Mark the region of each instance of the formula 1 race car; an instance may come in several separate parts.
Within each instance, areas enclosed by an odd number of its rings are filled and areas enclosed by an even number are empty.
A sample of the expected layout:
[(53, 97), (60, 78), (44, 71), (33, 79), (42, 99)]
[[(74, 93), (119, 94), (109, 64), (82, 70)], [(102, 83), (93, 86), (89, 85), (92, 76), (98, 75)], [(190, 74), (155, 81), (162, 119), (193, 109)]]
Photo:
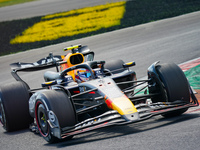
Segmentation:
[[(148, 79), (144, 80), (137, 80), (135, 72), (130, 70), (129, 67), (134, 66), (135, 62), (124, 63), (122, 60), (114, 60), (109, 62), (101, 61), (93, 61), (94, 53), (86, 46), (76, 45), (63, 49), (71, 52), (64, 56), (54, 56), (51, 52), (48, 57), (42, 59), (34, 63), (15, 63), (11, 64), (12, 74), (17, 81), (0, 86), (0, 120), (4, 129), (8, 132), (30, 127), (32, 131), (38, 131), (44, 139), (50, 143), (66, 138), (70, 139), (75, 135), (111, 125), (123, 125), (137, 122), (145, 120), (157, 115), (168, 117), (180, 115), (187, 111), (189, 107), (199, 106), (198, 102), (182, 70), (175, 64), (162, 64), (158, 62), (153, 63), (148, 69)], [(44, 73), (44, 81), (39, 89), (31, 89), (27, 83), (19, 77), (18, 72), (25, 71), (35, 71), (50, 68), (55, 67), (57, 71), (48, 71)]]

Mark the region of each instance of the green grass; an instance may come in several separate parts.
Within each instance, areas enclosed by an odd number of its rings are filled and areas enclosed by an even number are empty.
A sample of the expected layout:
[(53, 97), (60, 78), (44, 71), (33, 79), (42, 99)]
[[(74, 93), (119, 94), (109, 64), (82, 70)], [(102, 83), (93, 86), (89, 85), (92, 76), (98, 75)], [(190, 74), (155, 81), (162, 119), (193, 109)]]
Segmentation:
[(5, 0), (0, 0), (0, 7), (8, 6), (22, 3), (33, 1), (36, 1), (34, 0), (7, 0), (3, 1)]
[(191, 86), (195, 89), (200, 89), (200, 65), (198, 65), (194, 67), (185, 72), (184, 72), (186, 77), (187, 77), (188, 80)]
[(36, 23), (41, 21), (43, 16), (26, 19), (11, 21), (4, 22), (0, 22), (0, 43), (1, 47), (0, 51), (0, 55), (4, 55), (21, 51), (24, 51), (30, 49), (37, 48), (49, 45), (68, 41), (93, 35), (107, 32), (128, 27), (137, 25), (154, 21), (158, 20), (172, 17), (193, 12), (200, 10), (200, 0), (139, 0), (135, 1), (128, 1), (126, 4), (126, 11), (120, 25), (115, 26), (107, 28), (102, 28), (96, 31), (91, 32), (72, 36), (68, 36), (64, 37), (54, 40), (41, 41), (33, 43), (15, 44), (11, 45), (9, 41), (17, 36), (15, 35), (21, 35), (23, 31), (32, 26)]

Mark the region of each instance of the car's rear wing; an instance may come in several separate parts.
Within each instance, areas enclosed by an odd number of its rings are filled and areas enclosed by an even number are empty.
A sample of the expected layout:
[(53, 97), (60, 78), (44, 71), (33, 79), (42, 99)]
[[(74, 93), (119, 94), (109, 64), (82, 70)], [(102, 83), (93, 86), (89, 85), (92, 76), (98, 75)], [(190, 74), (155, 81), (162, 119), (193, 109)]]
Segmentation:
[(32, 63), (28, 63), (20, 62), (10, 64), (11, 70), (24, 71), (32, 71), (40, 69), (43, 69), (47, 67), (51, 67), (56, 66), (56, 63), (62, 61), (64, 57), (64, 55), (55, 55), (54, 57), (52, 53), (50, 53), (49, 56), (46, 57), (41, 59), (36, 62)]
[(17, 72), (30, 72), (35, 71), (42, 70), (54, 67), (56, 67), (58, 73), (59, 69), (58, 71), (59, 62), (61, 62), (65, 56), (63, 55), (55, 55), (54, 57), (52, 53), (50, 53), (49, 56), (46, 57), (41, 59), (34, 63), (27, 63), (19, 62), (10, 64), (11, 70), (12, 70), (11, 73), (14, 78), (18, 81), (21, 81), (26, 83), (26, 82), (22, 80), (20, 76), (19, 76)]

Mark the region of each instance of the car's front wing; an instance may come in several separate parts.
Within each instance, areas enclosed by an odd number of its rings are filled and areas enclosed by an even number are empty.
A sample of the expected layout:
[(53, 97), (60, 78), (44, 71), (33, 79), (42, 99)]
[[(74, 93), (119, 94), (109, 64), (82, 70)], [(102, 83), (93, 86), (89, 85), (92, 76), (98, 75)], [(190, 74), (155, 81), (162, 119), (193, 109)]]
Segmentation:
[(160, 115), (174, 111), (191, 107), (199, 106), (198, 101), (194, 103), (178, 103), (180, 102), (172, 103), (159, 103), (151, 105), (143, 104), (139, 104), (135, 106), (137, 108), (139, 115), (139, 119), (130, 121), (128, 121), (121, 116), (117, 111), (113, 110), (106, 112), (103, 114), (93, 118), (88, 119), (75, 125), (74, 127), (70, 127), (62, 128), (61, 131), (61, 138), (65, 138), (66, 137), (83, 133), (93, 130), (109, 126), (116, 125), (123, 125), (143, 121), (157, 115)]

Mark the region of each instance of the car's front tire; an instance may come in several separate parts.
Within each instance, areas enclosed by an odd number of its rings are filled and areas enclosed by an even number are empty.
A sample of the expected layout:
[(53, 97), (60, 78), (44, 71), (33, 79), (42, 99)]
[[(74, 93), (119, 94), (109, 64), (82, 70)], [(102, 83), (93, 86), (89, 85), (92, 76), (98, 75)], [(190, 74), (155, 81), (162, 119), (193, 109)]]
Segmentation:
[[(190, 98), (189, 85), (187, 79), (184, 74), (183, 72), (176, 64), (172, 63), (173, 64), (162, 64), (157, 66), (156, 68), (157, 72), (166, 92), (166, 95), (163, 94), (163, 99), (164, 99), (168, 102), (180, 101), (188, 103), (190, 102)], [(188, 108), (184, 108), (182, 109), (176, 110), (162, 115), (165, 117), (171, 117), (180, 115), (185, 112), (186, 112)]]
[[(45, 140), (50, 143), (58, 142), (60, 140), (51, 133), (51, 128), (48, 122), (49, 118), (48, 111), (51, 110), (56, 116), (58, 120), (59, 124), (59, 128), (69, 127), (70, 126), (74, 126), (76, 123), (76, 114), (73, 105), (71, 101), (68, 97), (63, 91), (59, 90), (43, 90), (45, 91), (41, 91), (39, 96), (40, 98), (36, 100), (35, 107), (35, 116), (37, 125), (40, 133)], [(72, 138), (72, 136), (69, 138), (68, 139)]]
[(33, 122), (33, 117), (32, 119), (29, 113), (29, 107), (28, 102), (30, 95), (27, 85), (25, 83), (18, 81), (17, 81), (4, 85), (0, 86), (0, 121), (3, 126), (4, 129), (9, 132), (9, 131), (13, 131), (21, 129), (28, 128), (31, 122)]

